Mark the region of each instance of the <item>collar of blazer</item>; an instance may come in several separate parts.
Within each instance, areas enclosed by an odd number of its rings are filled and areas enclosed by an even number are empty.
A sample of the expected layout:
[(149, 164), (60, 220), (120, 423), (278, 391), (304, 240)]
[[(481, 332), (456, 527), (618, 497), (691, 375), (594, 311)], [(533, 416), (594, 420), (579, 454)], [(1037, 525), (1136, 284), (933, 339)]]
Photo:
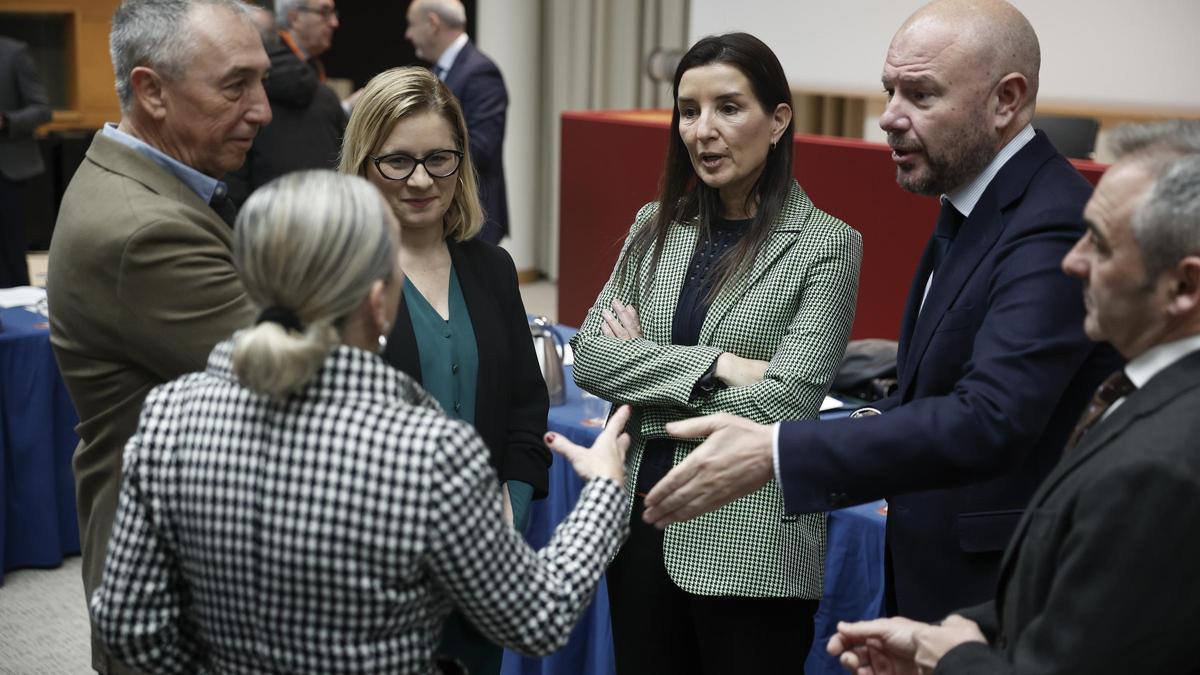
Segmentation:
[(1025, 510), (1006, 551), (1001, 566), (1001, 579), (1005, 578), (1016, 552), (1015, 542), (1023, 538), (1033, 511), (1040, 506), (1061, 482), (1070, 474), (1108, 446), (1136, 421), (1154, 414), (1190, 389), (1200, 388), (1200, 352), (1193, 352), (1156, 374), (1141, 388), (1126, 398), (1120, 406), (1082, 437), (1078, 445), (1070, 455), (1062, 459), (1037, 489)]
[(232, 241), (231, 230), (209, 205), (184, 183), (148, 158), (137, 151), (97, 132), (86, 153), (87, 159), (107, 170), (136, 182), (151, 192), (197, 212), (196, 217), (188, 219), (205, 226), (217, 236), (228, 243)]
[[(917, 368), (935, 330), (966, 284), (967, 279), (978, 269), (980, 262), (995, 245), (1004, 230), (1004, 212), (1022, 197), (1039, 168), (1058, 153), (1040, 130), (1030, 142), (1008, 161), (984, 191), (969, 217), (965, 220), (954, 242), (951, 254), (946, 259), (942, 269), (937, 272), (913, 327), (911, 338), (905, 350), (904, 365), (906, 372)], [(929, 271), (923, 264), (918, 269), (912, 283), (914, 288), (924, 288)], [(914, 378), (907, 372), (900, 379), (905, 389), (911, 388)], [(910, 308), (910, 312), (918, 312), (919, 302)]]
[[(751, 271), (730, 287), (722, 288), (707, 312), (699, 334), (699, 344), (710, 344), (714, 331), (724, 317), (771, 266), (793, 246), (813, 214), (814, 206), (800, 185), (793, 180), (775, 228), (756, 257)], [(670, 344), (672, 321), (688, 265), (698, 240), (698, 230), (694, 222), (669, 228), (664, 248), (642, 328), (646, 338), (659, 344)], [(643, 273), (648, 272), (648, 256), (643, 268)]]

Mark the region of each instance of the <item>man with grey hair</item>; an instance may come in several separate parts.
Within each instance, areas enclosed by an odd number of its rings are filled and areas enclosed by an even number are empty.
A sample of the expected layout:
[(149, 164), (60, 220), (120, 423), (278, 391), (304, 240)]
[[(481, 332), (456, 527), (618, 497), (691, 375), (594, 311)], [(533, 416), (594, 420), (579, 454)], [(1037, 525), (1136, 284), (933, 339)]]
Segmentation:
[(1200, 416), (1200, 240), (1200, 121), (1175, 122), (1121, 128), (1113, 135), (1117, 161), (1104, 175), (1084, 212), (1088, 231), (1061, 263), (1067, 273), (1083, 281), (1087, 312), (1083, 327), (1091, 339), (1108, 341), (1130, 361), (1102, 385), (1076, 428), (1063, 459), (1039, 488), (1007, 549), (995, 600), (953, 614), (935, 626), (898, 617), (841, 625), (827, 647), (847, 669), (859, 674), (916, 672), (957, 673), (1086, 673), (1093, 675), (1140, 673), (1200, 673), (1200, 660), (1193, 646), (1195, 626), (1200, 625), (1200, 586), (1193, 577), (1200, 566)]
[(271, 63), (270, 77), (264, 84), (274, 120), (259, 133), (242, 167), (226, 176), (232, 200), (240, 207), (253, 191), (277, 177), (293, 171), (308, 169), (335, 169), (348, 117), (336, 93), (325, 84), (325, 70), (320, 57), (331, 48), (333, 32), (341, 25), (333, 0), (277, 0), (277, 22), (281, 29), (263, 42)]
[(822, 422), (796, 419), (765, 427), (734, 416), (710, 416), (672, 423), (666, 431), (683, 438), (707, 437), (646, 496), (644, 518), (662, 526), (714, 508), (777, 479), (787, 514), (826, 511), (885, 497), (889, 504), (884, 567), (886, 610), (925, 620), (936, 620), (955, 608), (991, 598), (1004, 547), (1031, 495), (1056, 462), (1073, 424), (1097, 384), (1121, 362), (1109, 348), (1089, 342), (1081, 327), (1084, 310), (1075, 281), (1063, 274), (1058, 263), (1083, 231), (1079, 216), (1092, 187), (1031, 123), (1036, 105), (1040, 60), (1037, 35), (1026, 17), (1005, 0), (937, 0), (920, 8), (898, 29), (887, 51), (881, 77), (889, 101), (878, 122), (887, 135), (900, 188), (940, 199), (941, 212), (913, 278), (899, 334), (897, 393), (875, 404), (874, 416)]
[[(125, 0), (113, 15), (110, 48), (123, 117), (97, 133), (63, 198), (49, 257), (48, 286), (52, 346), (80, 420), (77, 428), (81, 441), (74, 458), (85, 593), (98, 587), (117, 502), (124, 445), (134, 431), (143, 400), (152, 387), (203, 367), (211, 347), (238, 328), (250, 324), (255, 316), (234, 269), (231, 252), (232, 208), (220, 177), (241, 165), (258, 129), (272, 120), (262, 83), (270, 64), (244, 4), (235, 0)], [(93, 640), (93, 665), (99, 672), (126, 672)]]
[(509, 230), (506, 185), (503, 163), (503, 146), (506, 124), (508, 96), (502, 75), (494, 62), (477, 49), (466, 33), (466, 12), (461, 0), (412, 0), (408, 8), (405, 36), (414, 46), (418, 57), (433, 64), (433, 70), (461, 103), (468, 128), (470, 152), (478, 174), (480, 198), (485, 212), (485, 222), (478, 238), (497, 245)]

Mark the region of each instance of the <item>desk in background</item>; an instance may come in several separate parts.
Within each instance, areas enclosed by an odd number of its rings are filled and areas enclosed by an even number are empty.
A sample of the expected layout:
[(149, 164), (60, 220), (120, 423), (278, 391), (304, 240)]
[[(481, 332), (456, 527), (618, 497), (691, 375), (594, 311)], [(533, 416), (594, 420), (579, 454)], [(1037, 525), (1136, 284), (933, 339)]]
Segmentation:
[(66, 557), (80, 551), (71, 459), (79, 438), (74, 433), (77, 418), (53, 356), (44, 317), (19, 308), (0, 310), (3, 328), (0, 332), (0, 584), (6, 570), (24, 567), (55, 567)]
[[(878, 502), (830, 513), (824, 595), (814, 622), (815, 640), (804, 669), (807, 675), (839, 674), (843, 672), (834, 659), (824, 654), (824, 644), (838, 621), (874, 618), (881, 614), (883, 593), (883, 554), (885, 517), (879, 510), (884, 502)], [(613, 675), (615, 671), (606, 583), (602, 579), (592, 603), (585, 611), (566, 646), (554, 654), (540, 659), (521, 656), (506, 650), (501, 675)], [(550, 471), (550, 490), (546, 499), (533, 502), (527, 540), (537, 550), (546, 545), (558, 523), (565, 519), (578, 498), (583, 484), (566, 460), (555, 453)], [(571, 368), (566, 367), (567, 403), (549, 409), (548, 428), (581, 445), (590, 446), (600, 429), (582, 425), (585, 415), (581, 391), (574, 383)]]

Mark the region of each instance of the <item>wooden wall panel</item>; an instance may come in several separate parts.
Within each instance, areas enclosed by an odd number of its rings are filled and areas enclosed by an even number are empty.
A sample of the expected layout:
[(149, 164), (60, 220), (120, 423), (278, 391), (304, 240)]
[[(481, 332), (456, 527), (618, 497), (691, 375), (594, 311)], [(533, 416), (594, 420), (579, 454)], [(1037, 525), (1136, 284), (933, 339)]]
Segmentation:
[(39, 129), (39, 134), (54, 130), (81, 128), (90, 129), (98, 128), (106, 121), (117, 122), (120, 117), (119, 103), (115, 93), (113, 76), (108, 49), (108, 38), (112, 16), (121, 0), (0, 0), (0, 13), (61, 14), (71, 17), (67, 34), (68, 70), (70, 103), (68, 108), (55, 111), (54, 120)]

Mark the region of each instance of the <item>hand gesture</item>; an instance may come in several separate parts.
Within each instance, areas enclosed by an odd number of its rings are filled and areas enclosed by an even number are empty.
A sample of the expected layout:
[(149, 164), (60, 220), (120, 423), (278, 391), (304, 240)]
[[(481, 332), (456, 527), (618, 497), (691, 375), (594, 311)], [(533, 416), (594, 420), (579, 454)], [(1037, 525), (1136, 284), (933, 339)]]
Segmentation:
[(915, 634), (926, 624), (899, 617), (851, 623), (839, 622), (837, 632), (827, 643), (826, 652), (837, 658), (845, 670), (856, 675), (919, 675), (923, 672), (915, 661), (917, 648)]
[(566, 458), (572, 465), (574, 469), (585, 481), (595, 477), (611, 478), (623, 485), (625, 478), (624, 466), (626, 453), (630, 444), (630, 436), (623, 432), (631, 414), (630, 406), (624, 404), (611, 417), (602, 432), (590, 448), (582, 448), (561, 435), (553, 432), (546, 434), (545, 440), (549, 447)]
[(646, 509), (643, 514), (645, 521), (662, 528), (671, 523), (683, 521), (712, 510), (762, 487), (773, 477), (774, 470), (772, 429), (726, 412), (668, 423), (665, 430), (674, 438), (707, 438), (701, 445), (694, 449), (659, 482), (645, 498)]

